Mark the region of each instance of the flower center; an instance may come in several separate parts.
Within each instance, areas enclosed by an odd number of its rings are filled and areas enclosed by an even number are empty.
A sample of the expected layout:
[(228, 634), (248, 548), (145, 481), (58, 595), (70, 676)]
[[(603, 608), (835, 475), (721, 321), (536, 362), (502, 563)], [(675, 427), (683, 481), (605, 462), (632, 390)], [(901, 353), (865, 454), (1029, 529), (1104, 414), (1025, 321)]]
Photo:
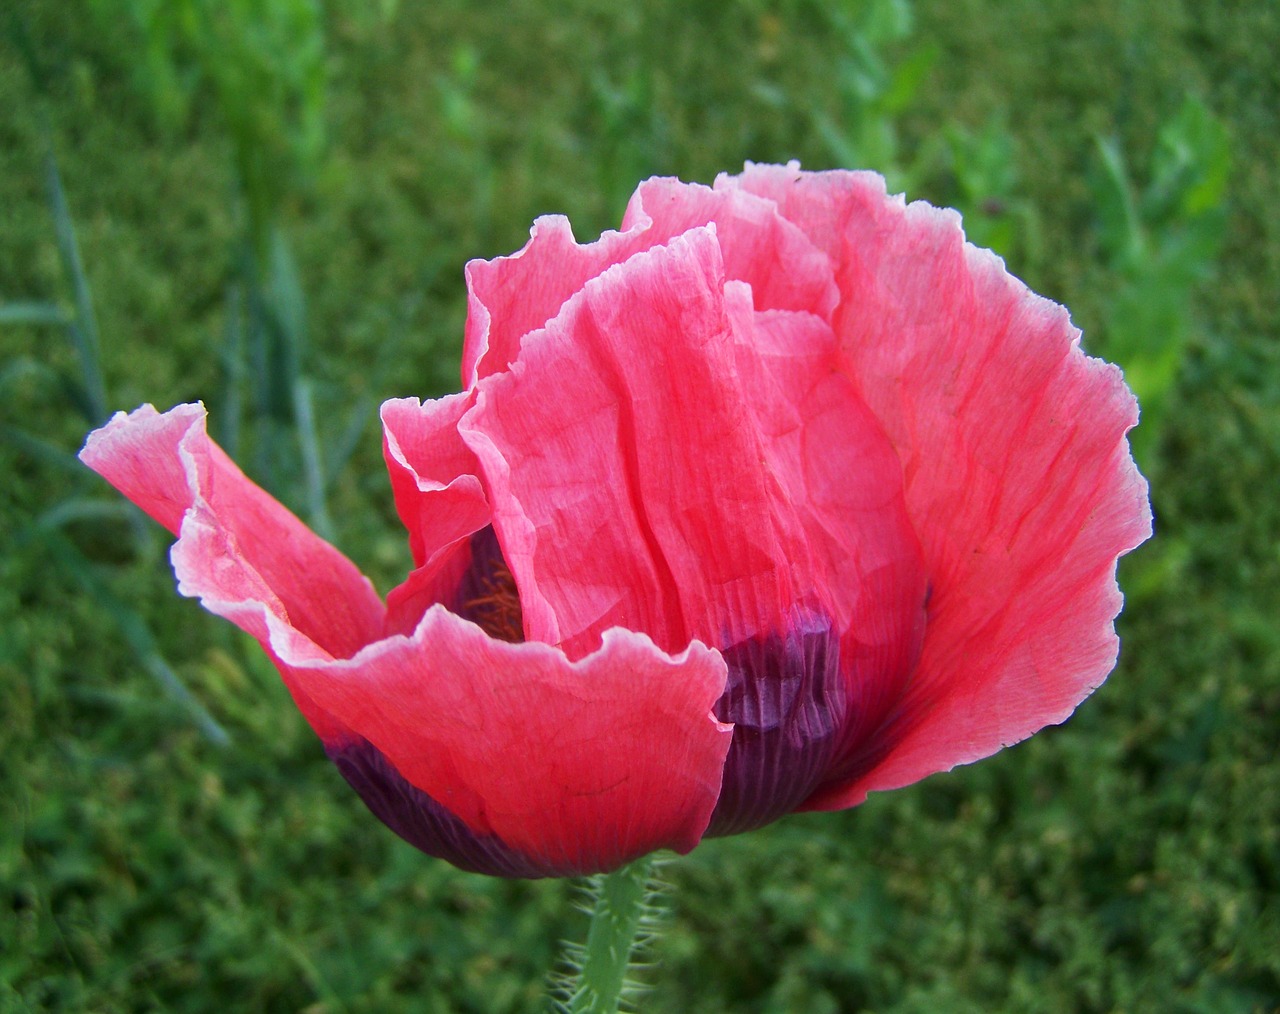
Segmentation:
[(480, 593), (464, 602), (463, 607), (468, 618), (484, 629), (491, 637), (513, 643), (523, 642), (524, 637), (521, 607), (513, 576), (504, 561), (499, 560), (488, 574), (479, 577)]
[(491, 637), (512, 643), (521, 643), (524, 639), (522, 611), (514, 578), (503, 556), (494, 531), (490, 525), (471, 536), (472, 561), (459, 586), (452, 611), (479, 626)]

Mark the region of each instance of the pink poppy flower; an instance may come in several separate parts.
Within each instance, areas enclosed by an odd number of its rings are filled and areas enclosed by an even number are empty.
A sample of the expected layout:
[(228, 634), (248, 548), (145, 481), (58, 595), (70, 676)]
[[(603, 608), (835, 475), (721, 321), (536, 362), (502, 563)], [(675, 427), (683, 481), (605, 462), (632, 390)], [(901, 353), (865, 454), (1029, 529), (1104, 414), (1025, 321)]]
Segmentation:
[(957, 214), (888, 196), (875, 173), (804, 173), (796, 166), (753, 166), (708, 188), (655, 178), (637, 189), (620, 231), (579, 246), (563, 217), (540, 218), (519, 254), (467, 265), (469, 307), (459, 395), (383, 405), (384, 453), (416, 567), (384, 603), (353, 564), (248, 479), (207, 435), (202, 405), (120, 414), (89, 438), (81, 458), (179, 537), (171, 555), (181, 590), (258, 638), (331, 757), (377, 816), (416, 847), (470, 870), (517, 877), (606, 871), (660, 847), (688, 852), (704, 837), (755, 829), (791, 811), (836, 809), (987, 755), (1068, 717), (1116, 662), (1117, 558), (1151, 534), (1147, 493), (1125, 440), (1138, 412), (1117, 368), (1084, 356), (1065, 309), (1028, 291), (993, 254), (965, 244)]

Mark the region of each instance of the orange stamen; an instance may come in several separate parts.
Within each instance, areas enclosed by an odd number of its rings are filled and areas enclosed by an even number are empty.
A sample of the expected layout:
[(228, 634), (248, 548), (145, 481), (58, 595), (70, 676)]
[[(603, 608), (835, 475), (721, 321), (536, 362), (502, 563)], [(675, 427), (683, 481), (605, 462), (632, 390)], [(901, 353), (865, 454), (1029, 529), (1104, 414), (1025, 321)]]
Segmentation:
[(483, 583), (483, 593), (467, 601), (464, 606), (473, 620), (492, 637), (512, 643), (521, 643), (524, 639), (522, 612), (514, 578), (505, 563), (498, 563), (490, 574), (485, 577)]

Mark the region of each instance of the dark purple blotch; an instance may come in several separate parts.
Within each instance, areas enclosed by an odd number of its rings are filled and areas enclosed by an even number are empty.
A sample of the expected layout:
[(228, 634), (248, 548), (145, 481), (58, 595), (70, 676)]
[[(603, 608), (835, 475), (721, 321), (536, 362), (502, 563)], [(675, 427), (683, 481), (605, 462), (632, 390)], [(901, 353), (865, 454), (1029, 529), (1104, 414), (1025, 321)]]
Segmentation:
[(757, 829), (796, 809), (824, 780), (839, 748), (848, 700), (840, 673), (840, 642), (827, 618), (808, 611), (795, 618), (786, 634), (770, 634), (742, 642), (722, 651), (728, 668), (726, 690), (714, 709), (717, 719), (734, 723), (733, 737), (725, 765), (720, 796), (706, 834), (714, 837)]
[(325, 746), (327, 754), (374, 815), (404, 840), (426, 854), (443, 859), (466, 871), (511, 878), (531, 878), (578, 875), (581, 871), (538, 860), (508, 846), (496, 835), (476, 834), (460, 819), (426, 793), (407, 782), (379, 750), (362, 738)]

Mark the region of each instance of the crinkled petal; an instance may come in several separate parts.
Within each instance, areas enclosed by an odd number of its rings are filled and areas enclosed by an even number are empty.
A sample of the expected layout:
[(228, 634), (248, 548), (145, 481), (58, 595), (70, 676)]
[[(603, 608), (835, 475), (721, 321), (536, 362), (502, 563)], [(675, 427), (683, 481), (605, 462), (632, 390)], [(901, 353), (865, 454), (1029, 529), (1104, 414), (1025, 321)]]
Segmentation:
[(515, 254), (490, 260), (472, 260), (465, 269), (469, 298), (462, 363), (462, 380), (469, 388), (485, 376), (505, 370), (518, 354), (522, 337), (542, 327), (558, 313), (565, 302), (590, 279), (662, 239), (657, 233), (650, 234), (644, 224), (623, 233), (606, 232), (594, 243), (578, 245), (569, 222), (562, 216), (545, 216), (535, 221), (528, 244)]
[(725, 690), (726, 669), (720, 654), (698, 643), (672, 657), (642, 635), (622, 630), (606, 631), (599, 651), (574, 663), (549, 645), (504, 643), (438, 605), (428, 610), (411, 635), (380, 639), (382, 605), (353, 565), (240, 473), (207, 436), (202, 406), (182, 406), (162, 416), (149, 407), (116, 418), (88, 440), (83, 459), (161, 520), (178, 524), (180, 537), (171, 554), (181, 590), (259, 639), (330, 752), (345, 756), (360, 743), (370, 744), (408, 785), (448, 812), (420, 814), (410, 823), (450, 839), (476, 838), (512, 872), (576, 873), (611, 868), (660, 847), (688, 851), (701, 838), (715, 803), (732, 728), (716, 720), (711, 709)]
[(491, 512), (478, 474), (479, 462), (458, 435), (457, 422), (474, 401), (470, 393), (462, 393), (423, 403), (415, 398), (393, 399), (384, 403), (380, 412), (384, 428), (384, 451), (398, 514), (408, 531), (415, 567), (404, 582), (387, 596), (386, 633), (407, 633), (412, 631), (429, 606), (448, 600), (469, 561), (468, 538), (489, 524)]
[(792, 167), (749, 166), (741, 177), (716, 181), (771, 199), (835, 262), (842, 301), (835, 323), (855, 384), (902, 459), (907, 507), (932, 583), (927, 630), (917, 671), (895, 711), (872, 738), (848, 779), (809, 802), (819, 809), (853, 805), (872, 790), (893, 788), (982, 757), (1063, 719), (1108, 675), (1118, 653), (1113, 621), (1122, 601), (1115, 580), (1115, 560), (1150, 536), (1147, 489), (1130, 456), (1125, 434), (1137, 421), (1136, 405), (1118, 369), (1083, 355), (1065, 309), (1028, 291), (994, 255), (965, 244), (956, 213), (886, 197), (882, 178), (868, 173), (804, 174)]
[(792, 561), (816, 590), (838, 638), (845, 710), (828, 777), (837, 775), (851, 752), (882, 722), (897, 703), (916, 665), (924, 629), (927, 578), (918, 541), (906, 512), (901, 465), (885, 433), (839, 367), (840, 359), (835, 337), (826, 322), (809, 314), (778, 311), (754, 311), (741, 283), (730, 283), (725, 290), (738, 347), (738, 364), (745, 400), (754, 417), (766, 470), (776, 484), (779, 510), (794, 509), (804, 530), (807, 559)]
[(561, 645), (572, 658), (594, 649), (603, 631), (614, 625), (644, 631), (668, 652), (697, 639), (722, 646), (784, 627), (790, 608), (813, 586), (799, 570), (807, 553), (795, 515), (781, 510), (762, 462), (755, 426), (736, 373), (734, 337), (724, 307), (724, 276), (715, 233), (705, 226), (628, 260), (587, 283), (544, 330), (528, 335), (511, 370), (480, 382), (475, 406), (463, 419), (459, 429), (480, 458), (502, 550), (519, 587), (527, 638)]
[(148, 404), (129, 414), (117, 413), (105, 426), (91, 434), (79, 457), (167, 529), (178, 534), (193, 516), (218, 530), (218, 541), (203, 548), (210, 554), (197, 565), (214, 575), (227, 600), (257, 599), (333, 657), (348, 657), (381, 635), (383, 606), (371, 584), (349, 559), (314, 533), (290, 511), (246, 477), (207, 434), (205, 408), (188, 403), (161, 414)]
[(478, 477), (478, 461), (457, 433), (457, 422), (471, 405), (470, 394), (460, 393), (424, 403), (415, 398), (393, 399), (383, 403), (380, 413), (384, 428), (384, 451), (398, 512), (408, 532), (415, 565), (422, 566), (436, 551), (472, 534), (488, 523), (489, 509)]
[[(574, 663), (556, 648), (536, 643), (511, 644), (488, 637), (481, 628), (437, 606), (429, 610), (412, 636), (393, 636), (346, 660), (320, 659), (273, 617), (269, 651), (318, 704), (380, 753), (403, 779), (458, 818), (469, 832), (551, 876), (611, 869), (660, 847), (688, 851), (702, 838), (715, 803), (732, 728), (715, 720), (711, 708), (724, 689), (726, 670), (720, 654), (696, 642), (676, 657), (662, 652), (644, 635), (617, 629), (606, 631), (600, 650)], [(350, 748), (347, 737), (326, 743), (331, 753)]]
[(722, 193), (671, 179), (655, 178), (640, 185), (629, 205), (621, 232), (606, 232), (593, 243), (577, 244), (567, 218), (547, 215), (535, 221), (528, 244), (515, 254), (490, 260), (473, 260), (465, 267), (469, 299), (461, 379), (469, 388), (485, 376), (504, 371), (517, 356), (524, 335), (544, 327), (587, 282), (635, 254), (666, 242), (689, 229), (715, 222), (722, 240), (728, 278), (751, 283), (760, 309), (793, 309), (827, 315), (839, 301), (829, 262), (798, 228), (778, 214), (772, 203), (741, 192)]
[(830, 260), (798, 228), (779, 213), (774, 203), (739, 190), (718, 190), (669, 178), (653, 178), (641, 184), (632, 198), (623, 222), (624, 233), (643, 228), (655, 242), (665, 242), (695, 227), (714, 224), (724, 260), (725, 278), (750, 285), (755, 309), (799, 311), (829, 319), (839, 300)]
[[(230, 604), (224, 609), (210, 608), (261, 640), (267, 637), (267, 613), (294, 625), (318, 653), (334, 658), (351, 655), (381, 635), (384, 609), (370, 583), (347, 558), (246, 477), (207, 434), (205, 408), (199, 404), (185, 404), (162, 414), (147, 404), (129, 414), (117, 413), (106, 425), (90, 435), (79, 457), (168, 530), (184, 534), (171, 553), (182, 591)], [(344, 727), (287, 678), (285, 682), (300, 710), (321, 738), (339, 736)], [(180, 582), (184, 570), (209, 574), (208, 588), (185, 589)], [(252, 600), (254, 608), (244, 609), (234, 604)]]

